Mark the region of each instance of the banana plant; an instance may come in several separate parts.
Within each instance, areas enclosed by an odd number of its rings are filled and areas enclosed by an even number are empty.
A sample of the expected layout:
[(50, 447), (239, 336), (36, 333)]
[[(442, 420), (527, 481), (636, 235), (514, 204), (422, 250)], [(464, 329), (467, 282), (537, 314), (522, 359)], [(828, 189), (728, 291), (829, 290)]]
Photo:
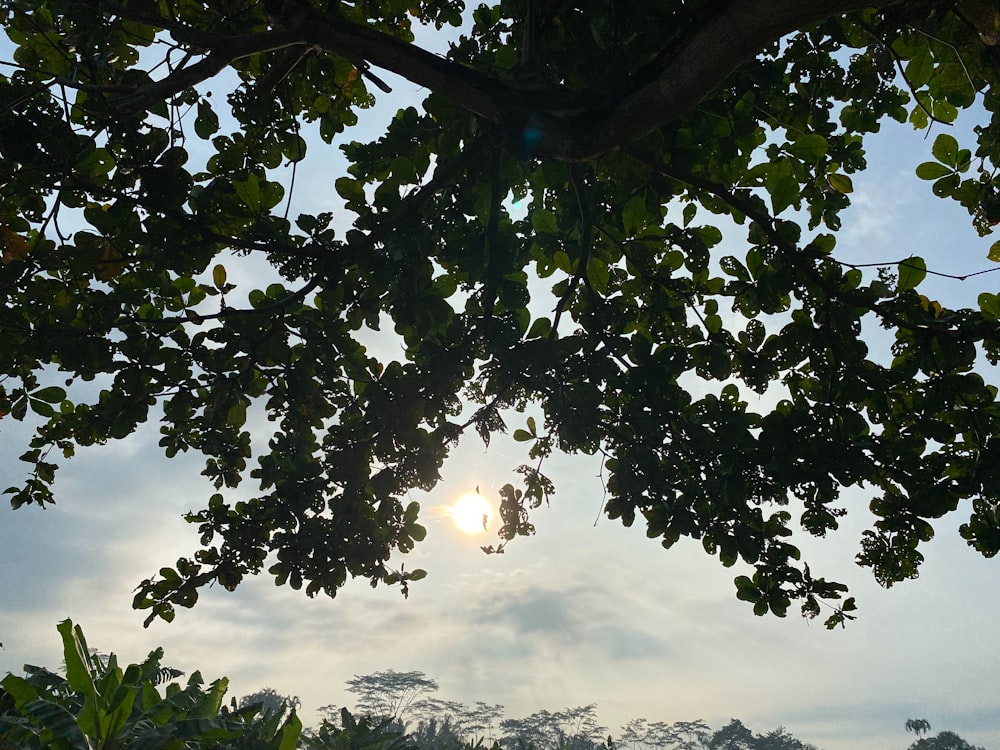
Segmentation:
[(161, 665), (164, 650), (157, 648), (140, 664), (131, 664), (122, 671), (114, 654), (104, 657), (91, 653), (81, 628), (68, 619), (57, 625), (63, 644), (66, 676), (26, 664), (24, 677), (8, 674), (0, 683), (0, 750), (235, 750), (252, 747), (256, 750), (295, 750), (303, 726), (294, 712), (263, 712), (259, 705), (238, 709), (233, 701), (231, 707), (222, 705), (229, 681), (220, 677), (205, 688), (202, 675), (197, 671), (190, 675), (185, 686), (169, 681), (184, 674)]

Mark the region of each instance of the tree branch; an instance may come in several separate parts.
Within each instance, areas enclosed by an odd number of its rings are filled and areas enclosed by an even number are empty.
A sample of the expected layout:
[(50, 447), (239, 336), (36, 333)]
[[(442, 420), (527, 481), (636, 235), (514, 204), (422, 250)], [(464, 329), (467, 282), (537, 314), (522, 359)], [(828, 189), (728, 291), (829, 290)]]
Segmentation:
[[(691, 111), (745, 61), (786, 34), (821, 22), (830, 17), (867, 8), (907, 7), (922, 4), (922, 0), (730, 0), (706, 17), (706, 21), (669, 47), (649, 66), (616, 89), (604, 92), (575, 91), (559, 86), (537, 89), (488, 76), (390, 35), (348, 20), (336, 12), (323, 13), (303, 3), (275, 3), (282, 29), (230, 38), (188, 28), (170, 28), (173, 37), (212, 51), (202, 62), (139, 89), (118, 106), (136, 108), (166, 98), (221, 71), (230, 61), (249, 55), (299, 44), (314, 46), (358, 64), (365, 62), (395, 73), (414, 84), (437, 92), (473, 114), (508, 128), (510, 137), (520, 139), (525, 122), (536, 123), (542, 139), (533, 154), (569, 160), (589, 160), (622, 147)], [(163, 19), (165, 29), (171, 20)]]
[(650, 81), (624, 96), (601, 118), (589, 113), (575, 143), (553, 144), (555, 151), (566, 158), (589, 159), (622, 147), (691, 111), (743, 63), (765, 47), (797, 29), (812, 26), (833, 16), (863, 9), (915, 4), (913, 0), (744, 0), (730, 0), (719, 11), (712, 13), (701, 27), (682, 37), (677, 45), (664, 51), (639, 78)]
[[(788, 259), (792, 266), (823, 292), (829, 299), (870, 311), (882, 319), (900, 328), (923, 334), (942, 334), (955, 337), (962, 337), (967, 333), (944, 325), (915, 324), (900, 317), (884, 304), (844, 290), (828, 280), (812, 265), (811, 258), (793, 243), (784, 238), (776, 228), (775, 219), (723, 185), (699, 176), (678, 172), (634, 149), (629, 149), (626, 153), (652, 170), (694, 188), (708, 192), (722, 199), (731, 207), (757, 224), (777, 250)], [(976, 329), (975, 335), (985, 338), (994, 338), (999, 334), (995, 327)]]

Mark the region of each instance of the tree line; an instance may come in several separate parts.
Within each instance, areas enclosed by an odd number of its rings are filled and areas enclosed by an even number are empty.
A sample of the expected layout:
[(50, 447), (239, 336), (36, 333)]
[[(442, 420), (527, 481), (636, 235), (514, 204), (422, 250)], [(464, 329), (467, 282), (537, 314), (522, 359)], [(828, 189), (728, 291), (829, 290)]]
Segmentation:
[[(22, 675), (8, 673), (0, 682), (0, 750), (625, 750), (819, 750), (793, 737), (782, 727), (758, 734), (736, 719), (714, 731), (702, 720), (669, 723), (632, 719), (616, 735), (598, 722), (594, 704), (555, 711), (541, 710), (519, 719), (502, 718), (503, 706), (478, 702), (471, 705), (436, 698), (437, 683), (423, 673), (388, 670), (351, 678), (346, 684), (357, 700), (354, 709), (323, 706), (319, 725), (305, 728), (299, 716), (300, 700), (268, 688), (225, 703), (229, 682), (224, 676), (207, 684), (199, 671), (188, 675), (163, 664), (163, 648), (154, 649), (142, 663), (120, 666), (116, 656), (89, 648), (82, 629), (67, 619), (58, 625), (64, 653), (63, 673), (27, 664)], [(925, 719), (909, 719), (904, 728), (919, 735), (909, 750), (980, 750), (948, 731), (926, 738), (931, 726)]]

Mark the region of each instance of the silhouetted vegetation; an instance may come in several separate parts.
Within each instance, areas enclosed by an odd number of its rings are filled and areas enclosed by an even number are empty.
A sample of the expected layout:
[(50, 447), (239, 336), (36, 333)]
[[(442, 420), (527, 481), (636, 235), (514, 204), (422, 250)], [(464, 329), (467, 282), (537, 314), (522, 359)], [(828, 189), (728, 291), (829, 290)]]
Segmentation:
[[(782, 727), (757, 733), (736, 718), (716, 730), (702, 720), (666, 722), (636, 718), (615, 732), (598, 722), (595, 704), (555, 710), (540, 710), (522, 718), (504, 719), (501, 705), (478, 702), (469, 705), (432, 696), (439, 686), (422, 672), (383, 671), (348, 679), (346, 688), (358, 698), (355, 710), (325, 706), (318, 726), (305, 728), (298, 716), (299, 698), (280, 694), (269, 686), (224, 705), (229, 680), (220, 677), (206, 687), (201, 672), (193, 672), (183, 684), (174, 681), (185, 674), (162, 664), (163, 649), (153, 650), (143, 662), (121, 668), (114, 653), (105, 656), (89, 649), (80, 628), (67, 619), (58, 626), (65, 658), (63, 674), (26, 664), (23, 676), (7, 674), (0, 683), (0, 750), (818, 750), (817, 746), (799, 740)], [(930, 723), (924, 719), (908, 719), (903, 727), (918, 736), (908, 750), (981, 750), (948, 730), (929, 737)]]

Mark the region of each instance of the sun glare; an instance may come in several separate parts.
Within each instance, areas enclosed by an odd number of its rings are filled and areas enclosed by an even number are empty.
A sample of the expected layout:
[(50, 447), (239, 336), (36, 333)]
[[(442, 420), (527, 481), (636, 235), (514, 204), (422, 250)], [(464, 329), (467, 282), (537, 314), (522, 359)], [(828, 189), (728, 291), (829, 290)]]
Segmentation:
[(486, 531), (493, 512), (491, 505), (481, 496), (475, 493), (469, 493), (459, 498), (450, 508), (450, 512), (457, 527), (465, 533), (473, 534), (482, 533)]

